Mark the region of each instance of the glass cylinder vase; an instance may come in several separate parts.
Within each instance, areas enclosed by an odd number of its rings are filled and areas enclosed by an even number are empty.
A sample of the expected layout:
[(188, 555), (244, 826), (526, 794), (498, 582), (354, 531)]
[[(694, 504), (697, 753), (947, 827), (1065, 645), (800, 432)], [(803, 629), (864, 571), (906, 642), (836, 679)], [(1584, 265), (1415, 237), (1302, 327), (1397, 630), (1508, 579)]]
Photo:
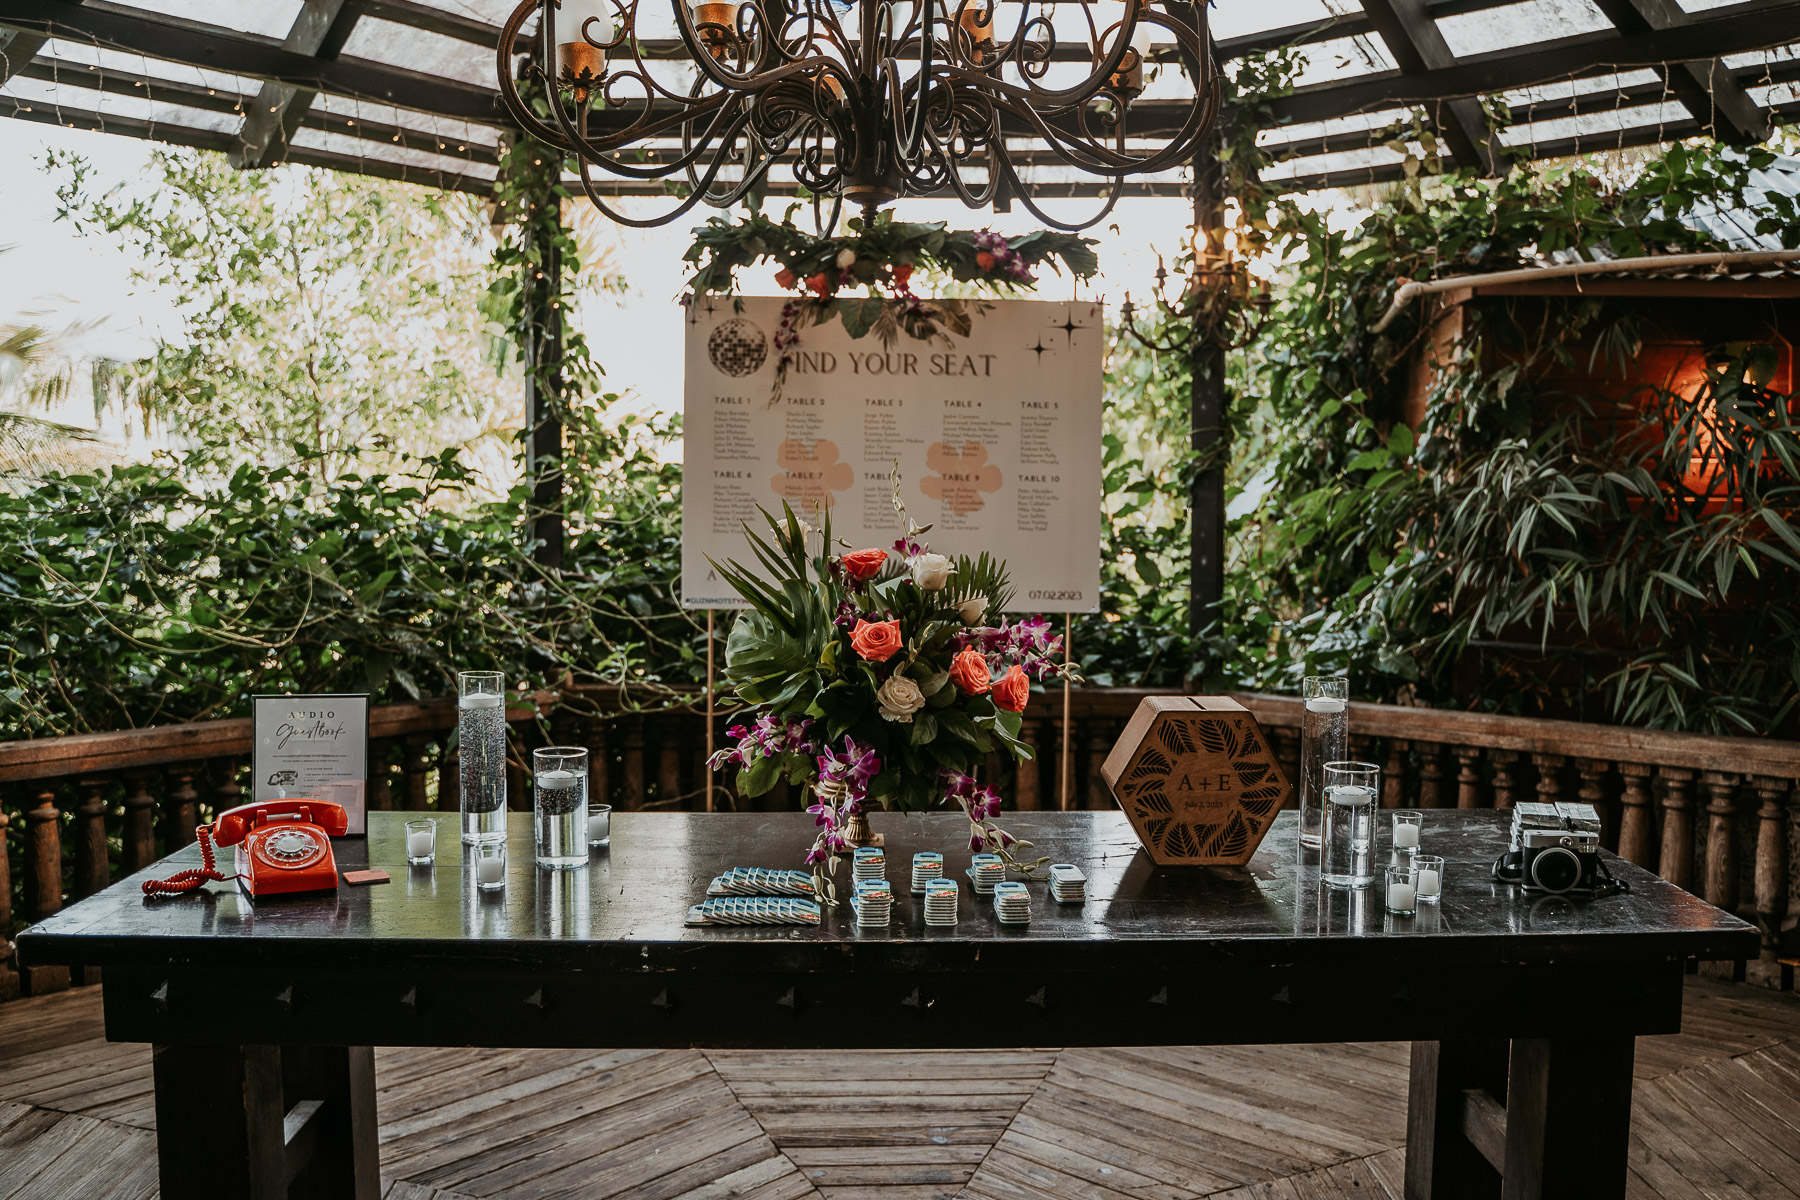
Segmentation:
[(506, 749), (505, 682), (501, 672), (460, 672), (459, 677), (459, 782), (462, 842), (469, 845), (506, 839)]
[(1323, 769), (1323, 794), (1325, 813), (1322, 830), (1321, 877), (1331, 887), (1359, 889), (1369, 887), (1374, 881), (1373, 836), (1380, 786), (1379, 768), (1375, 764), (1339, 761), (1326, 764)]
[(585, 866), (588, 860), (587, 819), (588, 752), (584, 747), (558, 746), (533, 750), (535, 852), (537, 866), (555, 869), (571, 869)]
[(1320, 849), (1324, 816), (1322, 795), (1324, 764), (1347, 759), (1349, 750), (1348, 681), (1346, 676), (1310, 676), (1303, 680), (1303, 712), (1301, 736), (1301, 761), (1298, 798), (1301, 845), (1314, 849)]

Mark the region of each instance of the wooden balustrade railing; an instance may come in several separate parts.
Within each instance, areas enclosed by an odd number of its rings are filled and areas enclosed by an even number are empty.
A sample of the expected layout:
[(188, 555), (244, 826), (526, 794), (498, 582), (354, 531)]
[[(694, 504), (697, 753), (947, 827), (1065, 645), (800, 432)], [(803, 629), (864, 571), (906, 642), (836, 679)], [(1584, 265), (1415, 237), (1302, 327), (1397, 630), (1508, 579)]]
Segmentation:
[[(1759, 924), (1769, 951), (1791, 949), (1800, 915), (1800, 793), (1800, 743), (1694, 735), (1572, 722), (1355, 703), (1351, 707), (1353, 753), (1383, 766), (1383, 802), (1390, 807), (1508, 807), (1522, 799), (1583, 799), (1601, 809), (1609, 849)], [(199, 822), (241, 801), (251, 745), (249, 720), (220, 721), (0, 744), (0, 952), (0, 997), (67, 986), (67, 968), (38, 968), (23, 978), (12, 972), (6, 934), (17, 923), (37, 920), (192, 841)], [(583, 690), (556, 706), (540, 695), (537, 721), (529, 708), (514, 712), (511, 795), (526, 798), (523, 766), (530, 748), (550, 743), (586, 745), (592, 753), (590, 788), (622, 809), (791, 809), (799, 800), (784, 786), (751, 802), (736, 798), (705, 770), (706, 719), (698, 704), (646, 710), (641, 699), (611, 690)], [(1114, 804), (1097, 768), (1147, 689), (1086, 688), (1073, 692), (1068, 729), (1063, 728), (1061, 693), (1033, 696), (1023, 731), (1039, 756), (1015, 768), (991, 756), (988, 773), (1015, 809), (1110, 808)], [(449, 735), (457, 718), (452, 700), (382, 706), (371, 711), (370, 808), (455, 808), (456, 765)], [(1259, 718), (1291, 776), (1297, 776), (1301, 703), (1293, 698), (1245, 694), (1236, 696)], [(719, 713), (713, 732), (718, 745), (735, 717)], [(1067, 796), (1058, 770), (1066, 744), (1071, 764)]]

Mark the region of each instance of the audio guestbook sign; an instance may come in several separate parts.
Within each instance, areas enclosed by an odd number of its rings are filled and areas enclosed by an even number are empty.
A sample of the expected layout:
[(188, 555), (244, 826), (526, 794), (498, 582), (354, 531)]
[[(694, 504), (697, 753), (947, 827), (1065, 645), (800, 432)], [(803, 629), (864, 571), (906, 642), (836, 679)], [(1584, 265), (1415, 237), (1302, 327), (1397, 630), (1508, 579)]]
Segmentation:
[(684, 392), (683, 605), (694, 609), (743, 607), (707, 559), (755, 565), (742, 534), (745, 521), (765, 531), (757, 506), (778, 513), (784, 500), (803, 516), (828, 506), (835, 536), (857, 547), (890, 548), (902, 532), (892, 503), (893, 471), (898, 462), (904, 503), (915, 524), (933, 526), (925, 540), (939, 553), (977, 555), (984, 550), (1006, 560), (1015, 588), (1014, 609), (1035, 612), (1089, 612), (1099, 605), (1103, 306), (1088, 302), (998, 301), (974, 316), (970, 335), (919, 341), (903, 335), (887, 347), (873, 333), (853, 340), (837, 320), (802, 328), (780, 396), (772, 399), (782, 298), (698, 299), (688, 308)]

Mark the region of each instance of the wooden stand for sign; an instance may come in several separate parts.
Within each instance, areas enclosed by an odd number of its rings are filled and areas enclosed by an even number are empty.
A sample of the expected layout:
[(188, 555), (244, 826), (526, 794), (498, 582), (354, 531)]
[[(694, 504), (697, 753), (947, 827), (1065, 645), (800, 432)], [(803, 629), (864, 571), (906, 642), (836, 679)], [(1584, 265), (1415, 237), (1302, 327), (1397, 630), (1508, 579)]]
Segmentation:
[(1293, 791), (1258, 724), (1246, 708), (1228, 698), (1163, 696), (1144, 698), (1101, 768), (1102, 775), (1156, 865), (1242, 865), (1250, 858)]

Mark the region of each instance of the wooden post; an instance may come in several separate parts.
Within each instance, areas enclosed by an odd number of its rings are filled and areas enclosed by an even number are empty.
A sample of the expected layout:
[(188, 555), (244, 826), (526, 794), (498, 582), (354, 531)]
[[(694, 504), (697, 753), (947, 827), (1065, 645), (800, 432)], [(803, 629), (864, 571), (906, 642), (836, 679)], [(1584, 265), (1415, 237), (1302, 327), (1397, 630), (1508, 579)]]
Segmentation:
[(625, 739), (623, 755), (624, 786), (623, 808), (631, 810), (642, 809), (645, 799), (644, 729), (642, 716), (625, 717)]
[(20, 980), (12, 965), (12, 946), (6, 935), (12, 921), (12, 895), (9, 839), (6, 834), (10, 818), (0, 810), (0, 1003), (15, 998), (20, 994)]
[(407, 811), (424, 811), (429, 809), (428, 777), (429, 773), (426, 751), (426, 738), (419, 734), (411, 734), (404, 738), (402, 763), (404, 804)]
[(1477, 768), (1481, 755), (1480, 747), (1458, 746), (1455, 750), (1455, 755), (1459, 763), (1457, 808), (1462, 809), (1472, 809), (1482, 807), (1482, 781)]
[(1507, 1093), (1501, 1200), (1537, 1200), (1541, 1197), (1565, 1197), (1583, 1200), (1624, 1200), (1627, 1182), (1634, 1037), (1590, 1032), (1551, 1039), (1517, 1038), (1513, 1039)]
[(606, 722), (599, 719), (587, 722), (587, 741), (590, 757), (590, 775), (589, 782), (591, 798), (600, 803), (612, 804), (611, 781), (611, 765)]
[(1088, 748), (1086, 801), (1085, 806), (1088, 810), (1104, 811), (1114, 808), (1113, 796), (1102, 775), (1100, 768), (1118, 735), (1111, 728), (1111, 722), (1090, 713), (1086, 719)]
[(1444, 777), (1442, 762), (1442, 746), (1434, 743), (1420, 743), (1419, 748), (1419, 786), (1418, 807), (1428, 809), (1443, 807)]
[(141, 870), (155, 860), (154, 800), (147, 787), (151, 774), (147, 769), (128, 772), (122, 833), (121, 868), (123, 875), (129, 875)]
[(1617, 830), (1617, 815), (1606, 802), (1607, 795), (1603, 780), (1610, 767), (1608, 760), (1582, 758), (1576, 760), (1576, 768), (1581, 781), (1577, 795), (1582, 802), (1592, 805), (1601, 815), (1603, 831), (1603, 844), (1613, 848), (1618, 845)]
[(391, 784), (391, 764), (390, 760), (392, 743), (390, 739), (371, 739), (368, 764), (369, 776), (368, 788), (369, 796), (369, 807), (371, 811), (391, 811), (393, 807)]
[(198, 823), (198, 794), (193, 785), (194, 769), (191, 764), (175, 764), (169, 770), (167, 783), (164, 790), (165, 852), (170, 853), (195, 842), (195, 828)]
[(1387, 809), (1398, 809), (1406, 807), (1408, 766), (1407, 755), (1410, 745), (1407, 741), (1389, 737), (1387, 758), (1382, 770), (1382, 806)]
[(62, 859), (60, 814), (55, 803), (55, 786), (53, 781), (46, 781), (38, 786), (32, 807), (26, 812), (26, 853), (30, 871), (27, 881), (28, 916), (35, 923), (59, 911), (62, 906)]
[[(1066, 673), (1063, 679), (1062, 704), (1062, 720), (1059, 742), (1059, 772), (1058, 805), (1061, 810), (1070, 810), (1074, 807), (1072, 797), (1072, 752), (1074, 741), (1072, 718), (1072, 683)], [(1064, 655), (1066, 664), (1072, 662), (1072, 614), (1065, 614)]]
[(1761, 803), (1758, 815), (1759, 819), (1754, 871), (1755, 907), (1766, 947), (1778, 946), (1786, 905), (1787, 856), (1788, 840), (1786, 803), (1792, 788), (1790, 780), (1758, 776), (1753, 782)]
[(1659, 772), (1665, 784), (1664, 808), (1665, 812), (1663, 835), (1658, 873), (1665, 879), (1684, 889), (1691, 890), (1693, 881), (1693, 815), (1690, 791), (1695, 774), (1692, 770), (1665, 767)]
[(1730, 773), (1708, 771), (1701, 776), (1710, 798), (1707, 810), (1709, 821), (1705, 848), (1704, 899), (1728, 912), (1736, 910), (1739, 890), (1735, 836), (1736, 819), (1735, 800), (1739, 777)]
[(436, 773), (438, 782), (436, 804), (436, 811), (460, 811), (460, 766), (457, 755), (439, 750)]
[(1493, 766), (1493, 808), (1498, 809), (1509, 809), (1514, 805), (1516, 785), (1514, 777), (1514, 767), (1520, 757), (1518, 752), (1502, 750), (1489, 751), (1489, 758)]
[(1622, 811), (1620, 821), (1619, 856), (1645, 869), (1653, 869), (1655, 862), (1655, 822), (1651, 807), (1652, 797), (1650, 783), (1652, 768), (1648, 765), (1620, 762), (1619, 769), (1624, 785), (1621, 801)]
[(1540, 801), (1554, 803), (1562, 799), (1563, 791), (1561, 772), (1567, 760), (1565, 756), (1552, 754), (1532, 754), (1531, 759), (1538, 772), (1536, 791)]
[(106, 807), (104, 794), (108, 781), (102, 777), (83, 777), (78, 782), (79, 801), (75, 808), (73, 825), (74, 867), (71, 883), (71, 897), (78, 899), (95, 894), (105, 889), (109, 881), (110, 866), (105, 825)]
[(657, 787), (659, 807), (669, 808), (682, 793), (681, 780), (681, 757), (677, 731), (674, 727), (674, 717), (665, 716), (659, 723), (660, 741), (658, 757)]
[[(1039, 758), (1035, 757), (1021, 761), (1016, 766), (1014, 797), (1015, 807), (1020, 811), (1037, 811), (1041, 807)], [(1028, 737), (1022, 737), (1022, 740), (1030, 741)]]
[(226, 757), (218, 762), (219, 775), (214, 787), (214, 807), (215, 815), (236, 808), (246, 802), (243, 788), (238, 781), (240, 770), (240, 761), (234, 757)]
[(1509, 1044), (1504, 1038), (1412, 1043), (1411, 1055), (1404, 1186), (1406, 1200), (1456, 1200), (1484, 1194), (1483, 1181), (1491, 1188), (1496, 1173), (1464, 1135), (1463, 1118), (1469, 1092), (1484, 1094), (1505, 1103)]

